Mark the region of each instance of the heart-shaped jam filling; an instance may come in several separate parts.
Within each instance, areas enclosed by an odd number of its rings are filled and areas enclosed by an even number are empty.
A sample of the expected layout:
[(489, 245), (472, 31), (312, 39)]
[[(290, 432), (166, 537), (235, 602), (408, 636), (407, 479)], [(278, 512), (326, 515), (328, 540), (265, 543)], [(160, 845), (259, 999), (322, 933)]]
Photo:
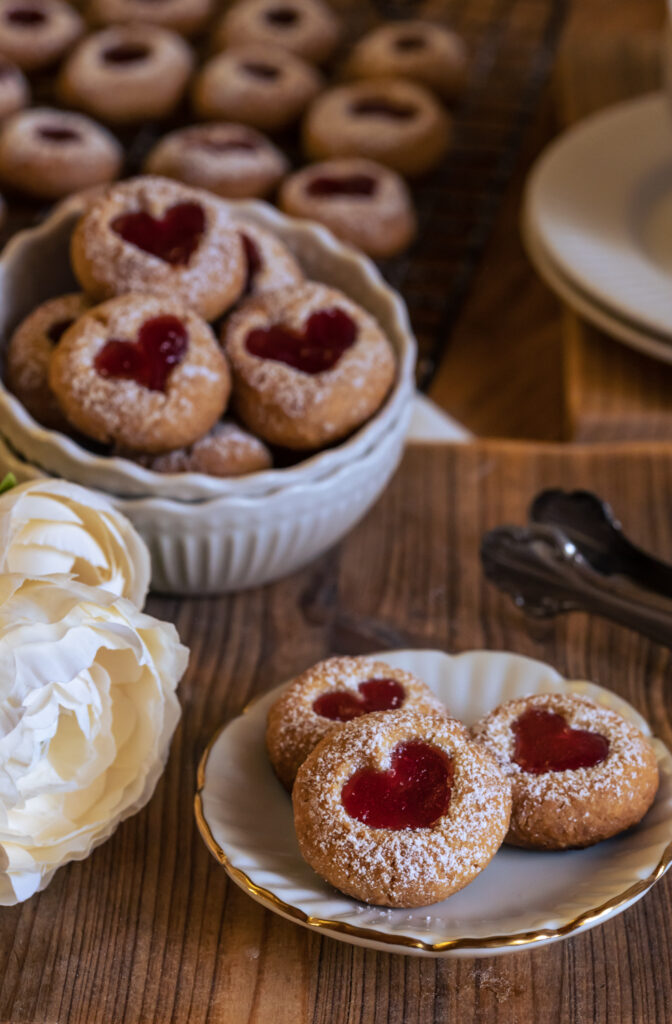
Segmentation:
[(265, 17), (268, 22), (279, 27), (288, 27), (293, 25), (299, 20), (299, 12), (291, 7), (280, 7), (267, 10)]
[(59, 342), (66, 330), (74, 323), (74, 319), (66, 319), (64, 320), (55, 322), (46, 332), (48, 338), (55, 346)]
[(280, 325), (254, 329), (248, 333), (246, 340), (247, 351), (259, 357), (282, 362), (305, 373), (314, 375), (333, 368), (346, 350), (354, 344), (357, 336), (357, 326), (345, 312), (337, 308), (314, 312), (307, 320), (302, 332)]
[(241, 233), (240, 235), (243, 246), (247, 264), (247, 273), (244, 293), (249, 293), (256, 275), (262, 267), (262, 261), (260, 252), (257, 246), (248, 235)]
[(409, 52), (424, 48), (426, 44), (426, 40), (422, 36), (416, 35), (399, 36), (395, 42), (395, 48), (400, 51), (404, 52), (405, 51)]
[(114, 64), (130, 64), (143, 61), (149, 56), (150, 50), (148, 46), (138, 43), (127, 43), (114, 46), (107, 49), (103, 52), (103, 57), (106, 62)]
[(168, 378), (174, 367), (180, 363), (187, 351), (188, 337), (185, 325), (175, 316), (165, 315), (150, 319), (141, 325), (136, 341), (111, 339), (101, 349), (95, 358), (95, 368), (102, 377), (131, 379), (150, 390), (164, 392)]
[(609, 751), (609, 741), (601, 734), (571, 727), (562, 715), (546, 710), (530, 708), (518, 717), (512, 725), (515, 741), (513, 760), (527, 773), (538, 774), (593, 767), (606, 759)]
[(245, 72), (254, 77), (269, 80), (273, 80), (280, 76), (280, 70), (275, 66), (258, 62), (248, 62), (243, 65)]
[(38, 128), (38, 133), (40, 137), (48, 141), (58, 143), (67, 142), (80, 141), (81, 137), (79, 133), (71, 129), (54, 126), (46, 126)]
[(376, 188), (377, 182), (373, 177), (363, 174), (355, 174), (348, 176), (341, 177), (325, 176), (314, 177), (308, 184), (307, 189), (308, 195), (321, 197), (348, 196), (371, 196)]
[(32, 26), (43, 23), (47, 20), (47, 16), (43, 11), (33, 8), (16, 8), (8, 11), (5, 16), (7, 21), (20, 26)]
[(385, 678), (374, 678), (362, 682), (358, 685), (359, 697), (356, 693), (345, 691), (328, 692), (317, 698), (313, 704), (313, 712), (330, 720), (347, 721), (371, 712), (395, 709), (401, 707), (405, 694), (403, 686), (394, 680)]
[(417, 110), (414, 106), (393, 101), (382, 97), (378, 98), (372, 98), (359, 100), (350, 107), (353, 114), (361, 116), (373, 116), (396, 120), (408, 120), (416, 116)]
[(111, 228), (126, 241), (172, 265), (186, 264), (198, 246), (205, 227), (205, 215), (201, 205), (194, 203), (180, 203), (168, 209), (162, 218), (156, 218), (144, 211), (119, 215), (110, 222)]
[(382, 828), (394, 830), (428, 828), (435, 824), (448, 810), (454, 771), (452, 759), (436, 748), (419, 740), (398, 744), (392, 755), (390, 767), (385, 773), (367, 768), (357, 771), (344, 785), (341, 792), (342, 805), (350, 816), (373, 828)]

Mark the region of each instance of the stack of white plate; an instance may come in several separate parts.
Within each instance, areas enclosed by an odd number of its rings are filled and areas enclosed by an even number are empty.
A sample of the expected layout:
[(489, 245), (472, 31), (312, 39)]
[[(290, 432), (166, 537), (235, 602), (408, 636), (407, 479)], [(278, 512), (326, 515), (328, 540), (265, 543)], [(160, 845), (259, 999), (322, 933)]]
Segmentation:
[(532, 262), (545, 281), (577, 313), (613, 337), (660, 360), (672, 363), (672, 119), (667, 96), (659, 92), (615, 106), (590, 117), (568, 131), (545, 150), (530, 173), (525, 196), (522, 226), (524, 240)]
[[(179, 593), (217, 593), (262, 584), (296, 570), (335, 543), (360, 519), (386, 486), (401, 457), (413, 406), (416, 346), (402, 299), (387, 286), (373, 264), (317, 225), (289, 219), (263, 203), (244, 203), (235, 209), (279, 235), (295, 252), (309, 277), (337, 286), (374, 315), (396, 349), (398, 372), (392, 391), (378, 413), (347, 440), (290, 468), (266, 471), (235, 479), (221, 479), (193, 473), (159, 475), (125, 459), (94, 455), (69, 438), (37, 424), (13, 395), (0, 385), (0, 464), (22, 480), (41, 475), (56, 475), (107, 493), (142, 533), (151, 551), (154, 589)], [(69, 238), (82, 206), (71, 202), (59, 208), (40, 228), (20, 234), (7, 247), (0, 261), (0, 333), (6, 342), (16, 324), (44, 299), (78, 288), (69, 270)]]

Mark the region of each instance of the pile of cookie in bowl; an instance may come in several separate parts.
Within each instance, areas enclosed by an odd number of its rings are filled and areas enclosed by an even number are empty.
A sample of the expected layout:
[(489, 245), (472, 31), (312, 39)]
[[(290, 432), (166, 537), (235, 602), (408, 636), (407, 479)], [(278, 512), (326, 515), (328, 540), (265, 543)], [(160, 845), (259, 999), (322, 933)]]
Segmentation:
[(403, 304), (367, 259), (339, 242), (324, 227), (289, 219), (261, 202), (236, 204), (165, 178), (144, 176), (113, 185), (92, 196), (67, 200), (39, 227), (15, 237), (0, 259), (0, 322), (3, 368), (0, 410), (5, 460), (22, 480), (38, 474), (58, 475), (108, 494), (137, 527), (151, 548), (153, 588), (180, 593), (211, 593), (257, 585), (297, 569), (337, 541), (363, 515), (384, 488), (400, 458), (411, 409), (415, 347)]

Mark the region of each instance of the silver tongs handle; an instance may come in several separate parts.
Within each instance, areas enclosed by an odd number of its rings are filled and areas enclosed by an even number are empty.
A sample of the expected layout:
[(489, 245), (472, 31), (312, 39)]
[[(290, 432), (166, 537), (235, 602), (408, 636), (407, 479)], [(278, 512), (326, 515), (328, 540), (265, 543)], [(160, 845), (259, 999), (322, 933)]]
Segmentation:
[(560, 528), (540, 523), (534, 523), (525, 527), (505, 526), (492, 530), (483, 537), (481, 555), (486, 577), (513, 597), (516, 605), (532, 616), (545, 617), (576, 610), (597, 614), (635, 630), (664, 645), (672, 647), (672, 598), (655, 591), (649, 591), (625, 575), (606, 575), (595, 570), (581, 553), (578, 548)]

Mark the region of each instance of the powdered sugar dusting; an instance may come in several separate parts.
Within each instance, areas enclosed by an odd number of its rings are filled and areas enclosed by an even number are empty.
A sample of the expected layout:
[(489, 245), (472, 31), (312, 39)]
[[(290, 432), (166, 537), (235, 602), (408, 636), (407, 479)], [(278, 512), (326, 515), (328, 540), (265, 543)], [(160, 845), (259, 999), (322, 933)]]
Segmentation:
[(299, 263), (286, 245), (273, 233), (260, 228), (243, 217), (237, 216), (234, 208), (232, 212), (240, 234), (247, 237), (253, 244), (258, 252), (260, 265), (251, 277), (248, 293), (251, 296), (261, 295), (267, 292), (294, 286), (303, 282), (305, 278)]
[(209, 189), (223, 196), (239, 197), (257, 194), (253, 179), (268, 180), (271, 184), (280, 179), (288, 170), (288, 162), (283, 153), (264, 136), (246, 125), (223, 123), (190, 126), (170, 133), (161, 139), (148, 158), (147, 169), (150, 173), (166, 175), (196, 186)]
[(271, 455), (267, 447), (258, 439), (231, 421), (224, 421), (216, 425), (210, 432), (190, 446), (154, 458), (146, 457), (140, 460), (142, 464), (157, 472), (166, 473), (189, 472), (200, 472), (217, 476), (235, 476), (269, 468), (272, 463)]
[[(336, 234), (348, 238), (358, 239), (364, 249), (380, 247), (387, 230), (397, 230), (399, 217), (412, 217), (410, 194), (402, 178), (391, 170), (373, 161), (362, 158), (351, 157), (320, 162), (301, 169), (284, 182), (281, 191), (281, 205), (288, 213), (317, 220), (332, 228)], [(309, 190), (311, 182), (321, 178), (337, 180), (359, 175), (372, 178), (376, 186), (371, 194), (348, 194), (312, 195)]]
[[(80, 220), (74, 232), (72, 246), (73, 268), (87, 290), (92, 290), (96, 298), (105, 298), (134, 291), (170, 298), (179, 298), (207, 318), (214, 318), (235, 301), (244, 286), (246, 266), (241, 241), (233, 226), (228, 207), (211, 194), (159, 177), (145, 176), (123, 182), (111, 188), (93, 204)], [(173, 265), (125, 240), (111, 228), (111, 222), (119, 215), (143, 211), (158, 219), (162, 219), (167, 210), (181, 203), (197, 203), (204, 211), (205, 227), (197, 248), (186, 265)]]
[[(369, 415), (371, 400), (368, 388), (377, 377), (383, 381), (381, 400), (392, 382), (394, 363), (392, 347), (373, 318), (341, 292), (322, 284), (307, 282), (294, 288), (275, 291), (250, 300), (231, 316), (225, 327), (224, 342), (234, 373), (256, 392), (268, 397), (282, 414), (295, 420), (317, 412), (337, 390), (342, 387), (347, 395), (348, 410), (353, 418)], [(245, 344), (248, 333), (256, 328), (266, 328), (274, 324), (282, 324), (292, 329), (301, 330), (312, 313), (329, 308), (340, 308), (353, 319), (357, 327), (357, 339), (331, 369), (313, 375), (305, 374), (283, 363), (254, 356), (248, 352)]]
[(270, 711), (267, 734), (267, 744), (272, 762), (277, 773), (287, 788), (291, 788), (297, 770), (308, 754), (325, 735), (338, 725), (334, 720), (322, 717), (314, 711), (313, 704), (317, 698), (329, 692), (346, 691), (357, 693), (359, 684), (369, 679), (384, 678), (396, 681), (404, 688), (405, 694), (403, 706), (446, 714), (446, 708), (434, 695), (427, 685), (409, 672), (389, 666), (384, 662), (367, 657), (334, 657), (311, 667), (290, 683), (288, 687)]
[[(177, 302), (146, 295), (129, 294), (94, 307), (66, 332), (52, 359), (50, 381), (68, 418), (83, 432), (102, 441), (114, 441), (130, 449), (160, 452), (191, 443), (211, 428), (224, 410), (230, 386), (227, 366), (210, 328), (192, 311)], [(185, 324), (188, 335), (188, 348), (183, 360), (173, 368), (167, 380), (165, 391), (151, 391), (131, 379), (104, 377), (95, 368), (96, 356), (111, 338), (133, 342), (142, 324), (153, 317), (175, 315)]]
[[(511, 789), (487, 750), (470, 741), (462, 724), (443, 715), (403, 709), (367, 715), (337, 727), (318, 745), (299, 771), (293, 792), (296, 829), (302, 854), (315, 870), (342, 891), (369, 902), (393, 906), (418, 906), (440, 900), (467, 884), (486, 866), (500, 845), (508, 827)], [(399, 743), (418, 740), (436, 747), (452, 759), (454, 772), (449, 809), (431, 828), (390, 830), (372, 828), (347, 815), (340, 796), (344, 783), (362, 767), (385, 772)]]
[[(605, 815), (612, 808), (639, 807), (657, 777), (656, 755), (645, 736), (616, 712), (579, 695), (550, 693), (517, 699), (499, 707), (472, 728), (473, 737), (489, 749), (513, 785), (514, 817), (527, 830), (536, 831), (535, 819), (545, 806), (563, 814), (562, 826), (571, 838), (574, 829), (578, 838), (592, 815)], [(606, 759), (591, 767), (535, 774), (524, 771), (513, 759), (515, 738), (512, 727), (517, 718), (530, 707), (560, 714), (571, 727), (601, 734), (610, 742)], [(655, 795), (655, 785), (650, 796)]]

